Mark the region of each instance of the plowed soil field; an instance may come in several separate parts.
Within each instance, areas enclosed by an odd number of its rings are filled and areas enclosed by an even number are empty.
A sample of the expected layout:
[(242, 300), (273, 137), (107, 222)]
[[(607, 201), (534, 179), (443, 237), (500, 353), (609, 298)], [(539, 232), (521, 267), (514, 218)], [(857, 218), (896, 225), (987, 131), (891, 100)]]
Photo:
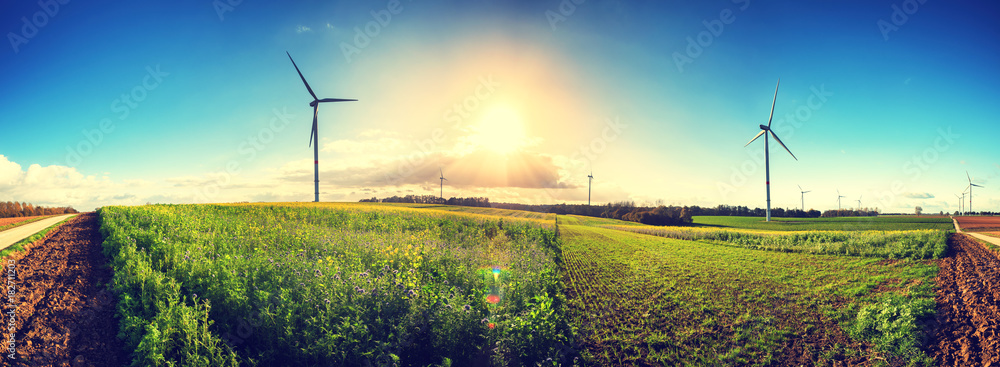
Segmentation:
[(5, 228), (22, 222), (39, 219), (46, 216), (30, 216), (28, 217), (18, 217), (4, 218), (0, 218), (0, 228)]
[[(5, 292), (3, 299), (3, 343), (0, 349), (3, 365), (18, 366), (120, 366), (130, 362), (121, 342), (117, 337), (118, 322), (115, 318), (115, 296), (103, 288), (113, 277), (101, 250), (102, 238), (98, 230), (98, 217), (94, 212), (80, 215), (53, 231), (45, 238), (26, 250), (3, 260), (3, 265), (8, 276), (7, 281), (12, 281), (17, 288), (10, 300)], [(10, 314), (13, 309), (15, 322), (13, 339), (10, 334)], [(9, 356), (11, 338), (14, 342), (14, 359)], [(11, 278), (10, 268), (16, 269), (16, 277)]]
[(984, 248), (980, 243), (962, 234), (955, 234), (951, 239), (951, 255), (941, 260), (937, 283), (939, 288), (936, 301), (938, 305), (937, 324), (930, 347), (930, 352), (942, 366), (1000, 366), (1000, 336), (997, 331), (1000, 326), (1000, 259), (997, 254)]
[(988, 216), (980, 216), (964, 217), (960, 216), (955, 218), (958, 222), (963, 231), (985, 231), (989, 232), (996, 231), (1000, 231), (1000, 217)]

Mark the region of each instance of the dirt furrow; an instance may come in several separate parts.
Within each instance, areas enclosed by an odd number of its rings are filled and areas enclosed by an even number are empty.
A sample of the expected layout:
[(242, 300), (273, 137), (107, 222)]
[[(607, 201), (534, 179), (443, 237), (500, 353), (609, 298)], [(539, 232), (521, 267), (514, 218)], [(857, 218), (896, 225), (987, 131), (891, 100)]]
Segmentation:
[(937, 297), (938, 310), (936, 318), (937, 327), (934, 331), (930, 345), (930, 352), (942, 366), (1000, 366), (1000, 338), (997, 334), (1000, 320), (1000, 257), (995, 253), (986, 249), (979, 243), (963, 234), (955, 234), (950, 239), (951, 255), (940, 262), (940, 270), (937, 278), (938, 292)]
[[(50, 365), (59, 366), (122, 366), (129, 361), (121, 341), (117, 338), (118, 322), (115, 316), (115, 297), (103, 287), (112, 280), (112, 274), (101, 251), (102, 238), (98, 231), (98, 219), (96, 213), (84, 213), (54, 231), (39, 244), (5, 260), (5, 266), (12, 264), (16, 269), (14, 304), (16, 308), (16, 330), (14, 334), (15, 358), (9, 358), (10, 348), (6, 343), (0, 348), (6, 365), (21, 366)], [(5, 297), (4, 312), (11, 311), (11, 306)], [(5, 313), (5, 324), (10, 318)]]

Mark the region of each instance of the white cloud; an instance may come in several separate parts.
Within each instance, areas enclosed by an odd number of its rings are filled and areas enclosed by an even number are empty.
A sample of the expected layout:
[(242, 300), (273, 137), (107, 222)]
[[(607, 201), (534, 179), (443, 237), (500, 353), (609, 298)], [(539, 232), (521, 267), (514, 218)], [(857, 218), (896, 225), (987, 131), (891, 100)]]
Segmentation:
[(81, 210), (91, 210), (95, 207), (107, 204), (132, 204), (135, 198), (135, 193), (126, 191), (127, 185), (117, 184), (105, 178), (98, 178), (93, 175), (84, 175), (72, 167), (54, 165), (44, 166), (33, 164), (23, 171), (19, 164), (9, 161), (6, 156), (0, 155), (0, 200), (21, 201), (43, 206), (72, 206)]
[(296, 32), (300, 34), (306, 32), (311, 32), (311, 28), (310, 28), (306, 26), (299, 25), (296, 29)]
[(930, 199), (936, 197), (932, 194), (928, 193), (917, 193), (910, 192), (906, 193), (903, 193), (902, 196), (906, 198), (915, 199)]

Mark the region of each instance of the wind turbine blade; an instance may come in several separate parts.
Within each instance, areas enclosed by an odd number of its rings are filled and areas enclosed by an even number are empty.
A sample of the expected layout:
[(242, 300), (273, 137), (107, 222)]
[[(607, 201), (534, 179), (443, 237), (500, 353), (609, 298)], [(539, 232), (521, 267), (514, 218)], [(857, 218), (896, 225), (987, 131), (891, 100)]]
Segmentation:
[(346, 99), (330, 98), (327, 98), (323, 99), (317, 101), (319, 102), (340, 102), (359, 101), (356, 99)]
[(970, 184), (971, 186), (978, 187), (985, 187), (980, 185), (975, 184)]
[(306, 87), (308, 91), (312, 96), (314, 100), (318, 100), (318, 98), (313, 91), (309, 85), (299, 69), (290, 55), (286, 50), (286, 54), (288, 55), (299, 75)]
[(746, 144), (745, 147), (747, 146), (758, 138), (766, 132), (765, 130), (761, 130), (759, 133)]
[(780, 84), (780, 77), (776, 86), (773, 102), (772, 100), (772, 105), (770, 114), (767, 127), (770, 127), (773, 116), (774, 106), (775, 108), (776, 97), (778, 89), (778, 87)]
[(968, 170), (967, 172), (967, 177), (971, 185), (971, 176), (969, 176)]
[(314, 135), (317, 140), (317, 145), (318, 143), (317, 129), (318, 113), (318, 105), (314, 107), (314, 116), (309, 146), (311, 147), (313, 142), (314, 137)]
[(797, 159), (790, 151), (773, 132), (772, 130), (770, 133), (770, 135), (790, 154), (796, 161)]
[(803, 191), (800, 185), (797, 185), (797, 187), (801, 190), (799, 191)]
[(808, 193), (812, 191), (810, 191), (805, 191), (802, 193)]

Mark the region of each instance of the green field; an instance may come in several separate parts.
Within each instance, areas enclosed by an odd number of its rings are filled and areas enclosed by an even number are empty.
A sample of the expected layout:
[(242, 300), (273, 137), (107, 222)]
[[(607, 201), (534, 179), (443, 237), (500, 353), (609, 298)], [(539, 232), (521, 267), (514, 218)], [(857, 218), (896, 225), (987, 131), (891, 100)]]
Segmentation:
[(903, 217), (850, 217), (828, 218), (771, 218), (772, 222), (767, 222), (761, 217), (715, 216), (693, 216), (694, 224), (698, 226), (725, 227), (749, 229), (784, 231), (822, 230), (835, 231), (912, 230), (946, 230), (954, 228), (952, 220), (948, 218), (928, 218), (907, 216)]
[(115, 270), (114, 288), (120, 295), (121, 332), (128, 347), (135, 350), (134, 364), (148, 366), (293, 365), (306, 366), (413, 365), (450, 364), (534, 365), (548, 358), (568, 359), (569, 332), (556, 265), (559, 261), (558, 240), (552, 222), (379, 205), (315, 204), (245, 205), (164, 205), (133, 207), (104, 207), (100, 211), (105, 250)]
[(880, 259), (765, 252), (726, 246), (717, 246), (579, 225), (561, 225), (566, 284), (570, 308), (589, 358), (598, 365), (784, 365), (788, 364), (831, 365), (838, 361), (898, 360), (920, 362), (927, 358), (916, 346), (920, 336), (917, 319), (933, 311), (933, 287), (937, 266), (912, 261), (886, 262)]
[(935, 264), (924, 260), (942, 256), (946, 232), (926, 229), (940, 223), (886, 218), (870, 222), (884, 230), (833, 230), (857, 218), (759, 223), (759, 218), (699, 217), (700, 227), (659, 227), (608, 219), (495, 209), (412, 204), (352, 203), (286, 203), (282, 204), (177, 205), (102, 208), (99, 212), (106, 254), (112, 259), (122, 334), (138, 365), (233, 366), (237, 365), (372, 366), (703, 365), (735, 366), (754, 365), (921, 364), (929, 359), (919, 348), (922, 322), (933, 313)]

